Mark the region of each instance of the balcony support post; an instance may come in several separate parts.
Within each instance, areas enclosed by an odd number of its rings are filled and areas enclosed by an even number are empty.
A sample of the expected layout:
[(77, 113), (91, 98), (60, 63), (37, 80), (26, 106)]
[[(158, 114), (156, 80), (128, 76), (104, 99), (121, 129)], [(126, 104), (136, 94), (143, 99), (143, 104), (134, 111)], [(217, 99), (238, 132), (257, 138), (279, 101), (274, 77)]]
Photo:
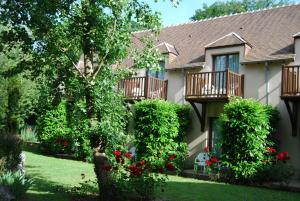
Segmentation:
[[(297, 136), (298, 128), (297, 130), (298, 112), (298, 106), (297, 102), (291, 101), (289, 102), (288, 100), (284, 100), (285, 104), (286, 105), (290, 120), (292, 128), (292, 136)], [(291, 102), (291, 106), (290, 104)]]
[(201, 131), (204, 132), (205, 128), (205, 124), (206, 112), (206, 104), (204, 103), (202, 103), (202, 109), (200, 114), (200, 112), (195, 103), (196, 102), (189, 101), (189, 102), (195, 111), (200, 123), (201, 127)]
[(226, 70), (226, 97), (229, 97), (230, 91), (230, 72), (228, 68)]
[(148, 99), (149, 87), (149, 83), (150, 79), (149, 81), (149, 76), (147, 72), (145, 79), (144, 93), (145, 99)]

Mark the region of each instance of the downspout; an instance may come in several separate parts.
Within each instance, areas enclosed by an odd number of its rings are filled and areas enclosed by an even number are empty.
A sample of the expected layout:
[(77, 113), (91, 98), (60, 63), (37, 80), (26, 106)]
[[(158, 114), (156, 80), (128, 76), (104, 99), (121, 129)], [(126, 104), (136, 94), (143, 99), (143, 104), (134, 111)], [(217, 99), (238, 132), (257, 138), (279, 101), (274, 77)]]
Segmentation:
[(269, 76), (270, 70), (268, 62), (265, 62), (265, 76), (266, 90), (266, 104), (269, 104)]

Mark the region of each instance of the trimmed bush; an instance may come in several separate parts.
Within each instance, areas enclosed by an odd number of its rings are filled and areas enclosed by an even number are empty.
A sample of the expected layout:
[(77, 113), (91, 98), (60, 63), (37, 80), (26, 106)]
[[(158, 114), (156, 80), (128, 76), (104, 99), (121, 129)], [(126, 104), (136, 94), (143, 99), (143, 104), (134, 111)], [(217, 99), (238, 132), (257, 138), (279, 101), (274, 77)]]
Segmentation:
[(152, 166), (160, 167), (165, 164), (165, 160), (173, 154), (177, 156), (172, 159), (172, 164), (179, 168), (186, 157), (187, 153), (187, 144), (185, 139), (189, 122), (188, 117), (189, 109), (188, 107), (170, 103), (162, 100), (145, 100), (135, 104), (135, 136), (138, 153), (139, 158), (150, 162)]
[(66, 112), (65, 102), (61, 102), (58, 106), (51, 110), (49, 110), (40, 116), (37, 121), (37, 137), (43, 148), (45, 152), (52, 153), (71, 153), (71, 143), (70, 145), (72, 139), (70, 135), (70, 130), (67, 125)]
[(251, 180), (261, 167), (265, 165), (266, 153), (266, 147), (270, 147), (273, 143), (267, 138), (272, 130), (270, 120), (271, 114), (275, 114), (274, 109), (270, 110), (270, 106), (266, 106), (254, 100), (250, 99), (235, 98), (224, 106), (224, 112), (220, 117), (220, 121), (222, 129), (222, 141), (221, 145), (222, 155), (222, 162), (229, 171), (227, 175), (229, 179), (241, 182)]
[(9, 133), (5, 132), (0, 132), (0, 172), (1, 172), (9, 170), (16, 170), (18, 165), (20, 161), (20, 156), (22, 149), (22, 142), (19, 135)]

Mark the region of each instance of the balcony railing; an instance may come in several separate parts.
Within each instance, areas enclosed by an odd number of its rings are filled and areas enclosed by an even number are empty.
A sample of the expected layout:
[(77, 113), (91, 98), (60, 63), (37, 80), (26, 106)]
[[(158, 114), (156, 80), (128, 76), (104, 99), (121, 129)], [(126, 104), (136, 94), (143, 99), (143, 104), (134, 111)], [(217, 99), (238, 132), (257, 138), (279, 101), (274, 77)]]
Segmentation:
[(187, 74), (186, 79), (186, 99), (189, 100), (195, 99), (198, 100), (205, 100), (217, 99), (215, 100), (223, 99), (227, 99), (232, 96), (242, 96), (243, 98), (244, 92), (244, 76), (227, 70), (225, 71), (204, 72), (198, 73), (191, 73)]
[(282, 67), (282, 97), (299, 97), (300, 99), (300, 66), (286, 66)]
[(167, 81), (152, 77), (148, 76), (144, 77), (134, 77), (121, 80), (118, 85), (118, 89), (122, 92), (124, 97), (128, 100), (132, 100), (151, 99), (165, 99), (166, 101), (167, 95)]

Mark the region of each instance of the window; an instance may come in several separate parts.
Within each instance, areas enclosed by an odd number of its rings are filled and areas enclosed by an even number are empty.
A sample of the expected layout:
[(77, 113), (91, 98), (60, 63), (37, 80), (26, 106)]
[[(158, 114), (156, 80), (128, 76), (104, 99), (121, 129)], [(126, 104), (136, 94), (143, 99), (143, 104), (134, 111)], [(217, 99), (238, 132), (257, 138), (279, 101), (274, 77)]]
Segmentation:
[(158, 71), (149, 70), (148, 73), (149, 76), (161, 79), (162, 80), (164, 80), (165, 74), (165, 63), (166, 62), (163, 61), (159, 62), (160, 68), (160, 70)]
[(231, 71), (236, 72), (234, 73), (239, 73), (239, 54), (228, 54), (224, 55), (220, 55), (214, 56), (214, 61), (213, 59), (214, 65), (214, 71), (224, 71), (228, 69)]
[(219, 124), (218, 118), (214, 117), (210, 117), (212, 118), (209, 118), (209, 146), (212, 153), (218, 157), (220, 156), (221, 152), (220, 146), (221, 140), (221, 128)]

